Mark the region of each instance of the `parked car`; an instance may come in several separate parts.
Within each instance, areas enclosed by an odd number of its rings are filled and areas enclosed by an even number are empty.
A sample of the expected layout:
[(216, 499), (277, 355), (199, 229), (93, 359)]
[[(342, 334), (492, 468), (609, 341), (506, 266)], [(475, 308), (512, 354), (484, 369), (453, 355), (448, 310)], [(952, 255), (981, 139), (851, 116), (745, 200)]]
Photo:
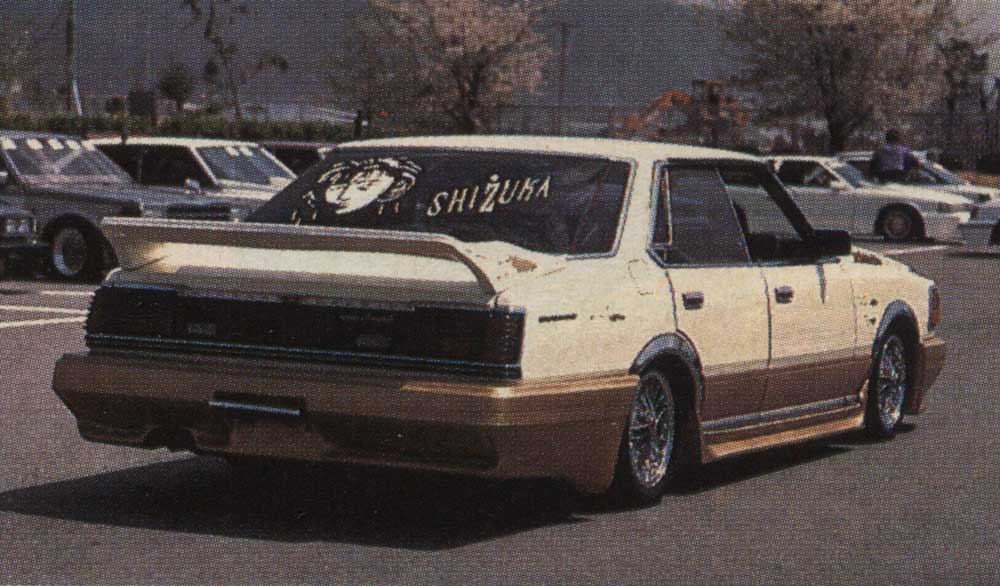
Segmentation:
[(977, 217), (959, 225), (959, 229), (961, 233), (965, 252), (984, 254), (993, 254), (1000, 255), (1000, 201), (994, 201), (982, 206)]
[(299, 176), (312, 166), (322, 160), (336, 147), (327, 143), (309, 142), (271, 141), (259, 143), (268, 151), (295, 173)]
[[(1000, 199), (1000, 190), (987, 187), (977, 186), (950, 171), (939, 163), (932, 162), (922, 156), (917, 155), (920, 165), (909, 173), (906, 180), (902, 185), (909, 186), (918, 186), (959, 195), (978, 203), (984, 203), (996, 199)], [(837, 157), (860, 169), (867, 179), (872, 182), (871, 161), (873, 153), (869, 151), (861, 151), (841, 154)]]
[(12, 206), (0, 201), (0, 278), (5, 277), (12, 260), (33, 261), (44, 253), (47, 248), (36, 240), (36, 225), (34, 217), (26, 210)]
[(70, 279), (93, 277), (116, 264), (115, 257), (100, 226), (103, 219), (110, 216), (159, 217), (228, 220), (231, 214), (229, 204), (195, 196), (180, 189), (168, 190), (147, 188), (137, 184), (113, 162), (92, 146), (75, 138), (58, 134), (0, 131), (0, 197), (34, 215), (38, 223), (40, 240), (49, 246), (49, 266), (60, 277)]
[(268, 200), (295, 178), (295, 174), (270, 153), (255, 143), (225, 140), (164, 137), (144, 137), (140, 138), (93, 140), (93, 144), (117, 163), (142, 185), (178, 188), (184, 188), (233, 203), (237, 219), (241, 219)]
[(869, 182), (858, 168), (836, 158), (799, 156), (775, 158), (773, 162), (780, 178), (804, 212), (817, 227), (841, 229), (862, 235), (875, 234), (891, 241), (905, 241), (929, 238), (937, 240), (952, 241), (959, 239), (957, 224), (969, 220), (979, 207), (965, 197), (915, 186), (886, 186)]
[(813, 229), (762, 158), (696, 147), (594, 139), (477, 136), (380, 140), (345, 145), (242, 223), (190, 223), (125, 218), (108, 221), (122, 265), (96, 293), (87, 323), (87, 352), (67, 354), (55, 366), (54, 389), (76, 417), (84, 439), (114, 444), (181, 449), (236, 458), (260, 456), (428, 469), (495, 478), (557, 476), (590, 493), (615, 489), (640, 502), (652, 502), (688, 465), (862, 428), (875, 437), (890, 437), (905, 414), (918, 414), (944, 360), (944, 344), (934, 333), (941, 316), (937, 288), (899, 262), (852, 247), (849, 234)]

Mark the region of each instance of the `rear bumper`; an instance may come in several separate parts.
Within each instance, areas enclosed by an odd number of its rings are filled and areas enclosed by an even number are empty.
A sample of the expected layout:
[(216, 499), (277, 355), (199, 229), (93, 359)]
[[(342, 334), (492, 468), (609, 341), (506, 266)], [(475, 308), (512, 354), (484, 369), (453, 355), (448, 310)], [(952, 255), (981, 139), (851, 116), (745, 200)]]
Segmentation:
[(935, 335), (925, 337), (920, 345), (918, 353), (916, 374), (913, 386), (913, 393), (908, 397), (903, 410), (908, 414), (920, 414), (926, 410), (927, 398), (930, 389), (937, 379), (944, 365), (947, 354), (947, 347), (944, 340)]
[(1000, 243), (993, 243), (991, 239), (1000, 222), (996, 221), (970, 221), (959, 225), (960, 234), (966, 251), (975, 252), (985, 252), (991, 249), (995, 253), (1000, 253)]
[[(81, 436), (91, 441), (154, 448), (163, 446), (206, 453), (357, 463), (437, 470), (496, 478), (547, 477), (564, 478), (583, 491), (602, 492), (611, 484), (619, 442), (637, 379), (624, 373), (491, 384), (466, 378), (433, 377), (425, 374), (253, 360), (150, 354), (91, 353), (66, 355), (57, 362), (53, 385), (57, 394), (77, 418)], [(277, 399), (295, 407), (264, 414)]]
[(34, 258), (48, 253), (48, 247), (45, 243), (33, 241), (29, 242), (10, 242), (0, 241), (0, 256), (7, 257), (15, 256), (25, 258)]

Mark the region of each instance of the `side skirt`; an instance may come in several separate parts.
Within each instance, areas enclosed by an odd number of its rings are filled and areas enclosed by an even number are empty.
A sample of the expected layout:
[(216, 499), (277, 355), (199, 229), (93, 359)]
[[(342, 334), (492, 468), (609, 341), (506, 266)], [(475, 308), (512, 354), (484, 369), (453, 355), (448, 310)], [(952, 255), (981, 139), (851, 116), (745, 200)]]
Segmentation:
[(842, 433), (862, 427), (864, 415), (864, 399), (857, 394), (841, 398), (744, 416), (709, 421), (702, 424), (702, 462), (706, 463), (736, 455), (817, 439)]

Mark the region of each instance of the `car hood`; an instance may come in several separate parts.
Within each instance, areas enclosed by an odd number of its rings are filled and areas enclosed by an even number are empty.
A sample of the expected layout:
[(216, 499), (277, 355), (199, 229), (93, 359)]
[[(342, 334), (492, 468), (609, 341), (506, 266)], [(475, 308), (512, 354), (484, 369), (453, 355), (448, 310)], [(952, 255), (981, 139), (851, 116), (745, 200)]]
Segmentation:
[(29, 191), (36, 193), (40, 192), (66, 199), (89, 201), (98, 201), (106, 203), (120, 203), (139, 202), (146, 208), (165, 208), (175, 204), (202, 205), (225, 202), (220, 198), (198, 195), (182, 189), (156, 188), (126, 183), (74, 183), (70, 184), (52, 183), (38, 184), (31, 184)]
[(1000, 190), (983, 186), (967, 185), (949, 185), (932, 188), (933, 189), (962, 196), (979, 203), (1000, 199)]
[(857, 189), (867, 194), (884, 197), (889, 197), (934, 204), (942, 203), (956, 205), (965, 205), (971, 203), (968, 198), (952, 193), (914, 186), (894, 184), (890, 184), (882, 186), (868, 186)]

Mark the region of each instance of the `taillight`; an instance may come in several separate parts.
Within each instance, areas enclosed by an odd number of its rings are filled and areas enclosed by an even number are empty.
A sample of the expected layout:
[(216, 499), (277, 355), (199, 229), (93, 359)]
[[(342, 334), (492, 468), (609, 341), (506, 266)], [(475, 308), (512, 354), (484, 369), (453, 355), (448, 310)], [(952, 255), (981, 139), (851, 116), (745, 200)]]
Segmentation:
[(150, 287), (116, 286), (103, 286), (95, 292), (88, 316), (86, 330), (89, 335), (136, 336), (168, 337), (172, 334), (178, 296), (177, 292), (171, 289)]
[(937, 285), (932, 285), (929, 289), (929, 306), (928, 329), (932, 330), (940, 324), (942, 318), (942, 314), (940, 294)]
[(410, 352), (432, 358), (480, 363), (514, 365), (520, 362), (524, 322), (524, 314), (505, 310), (491, 311), (432, 308), (421, 308), (417, 310), (415, 330), (409, 338), (419, 348), (412, 348)]

